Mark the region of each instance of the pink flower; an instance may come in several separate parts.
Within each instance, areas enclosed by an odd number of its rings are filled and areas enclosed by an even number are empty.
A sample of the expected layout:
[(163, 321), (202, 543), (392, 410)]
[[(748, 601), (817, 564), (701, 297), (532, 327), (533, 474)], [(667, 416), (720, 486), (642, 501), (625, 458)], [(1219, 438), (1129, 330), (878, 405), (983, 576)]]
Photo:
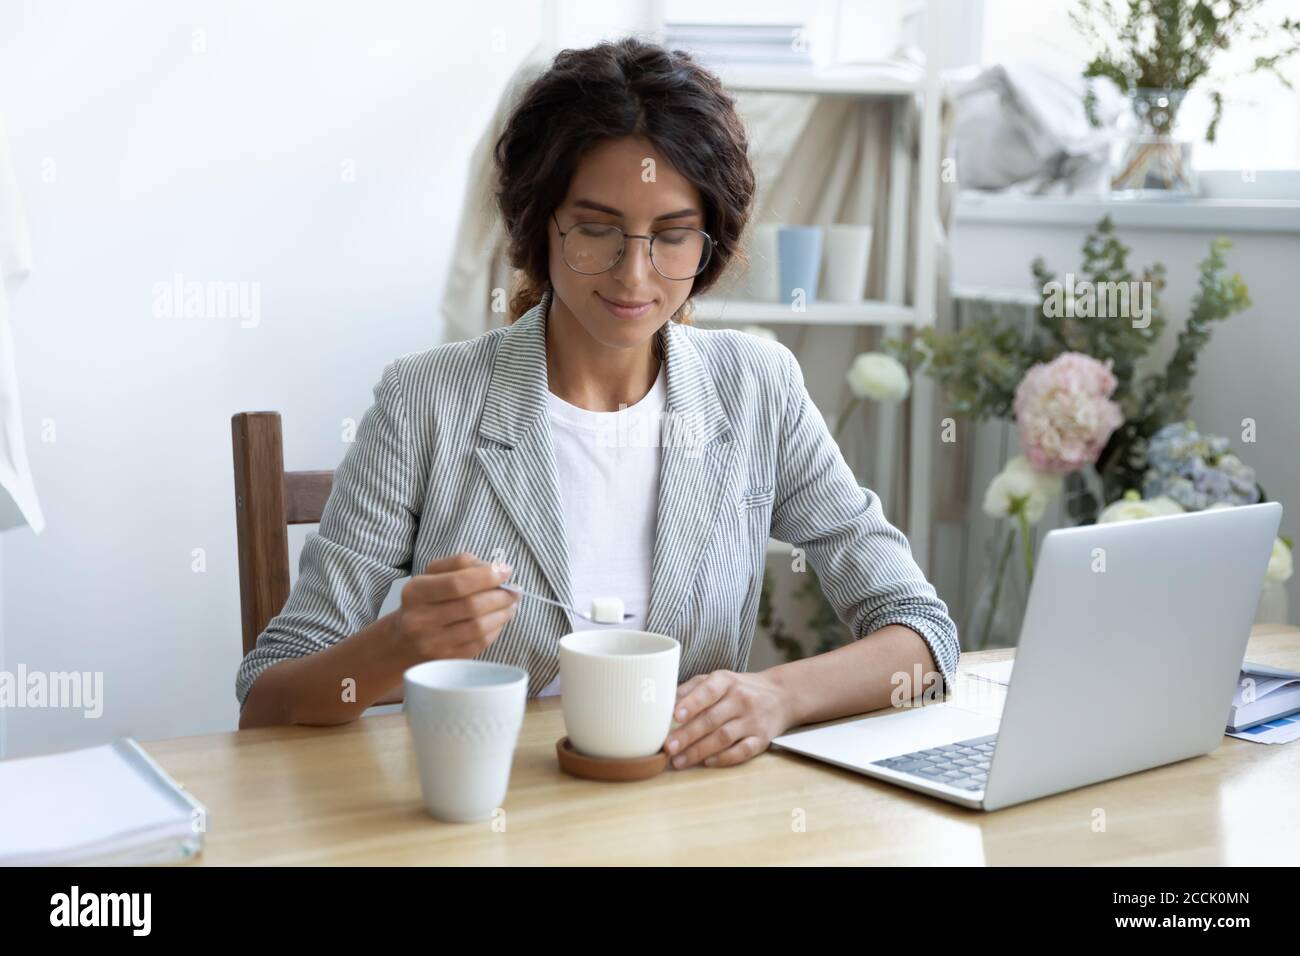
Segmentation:
[(1065, 474), (1093, 465), (1110, 436), (1124, 422), (1121, 408), (1109, 398), (1118, 385), (1109, 360), (1105, 364), (1083, 353), (1065, 352), (1047, 364), (1039, 363), (1029, 369), (1016, 391), (1014, 409), (1020, 443), (1025, 454), (1037, 470), (1050, 473)]

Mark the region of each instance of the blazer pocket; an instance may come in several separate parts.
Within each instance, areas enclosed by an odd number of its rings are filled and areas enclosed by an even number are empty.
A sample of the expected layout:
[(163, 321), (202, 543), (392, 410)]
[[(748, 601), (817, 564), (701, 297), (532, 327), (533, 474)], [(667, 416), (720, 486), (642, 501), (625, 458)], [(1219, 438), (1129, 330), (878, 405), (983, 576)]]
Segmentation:
[(774, 488), (768, 486), (767, 488), (747, 490), (741, 497), (738, 506), (738, 511), (743, 513), (753, 509), (763, 508), (773, 501), (774, 493)]

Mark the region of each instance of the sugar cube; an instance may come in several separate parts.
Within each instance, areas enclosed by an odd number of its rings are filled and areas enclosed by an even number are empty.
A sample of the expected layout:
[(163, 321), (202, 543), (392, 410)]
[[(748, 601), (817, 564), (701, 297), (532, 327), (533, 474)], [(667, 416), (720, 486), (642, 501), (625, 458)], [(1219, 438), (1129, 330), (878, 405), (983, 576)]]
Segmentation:
[(618, 596), (594, 597), (591, 602), (590, 615), (595, 622), (609, 624), (622, 622), (624, 618), (624, 607), (623, 600)]

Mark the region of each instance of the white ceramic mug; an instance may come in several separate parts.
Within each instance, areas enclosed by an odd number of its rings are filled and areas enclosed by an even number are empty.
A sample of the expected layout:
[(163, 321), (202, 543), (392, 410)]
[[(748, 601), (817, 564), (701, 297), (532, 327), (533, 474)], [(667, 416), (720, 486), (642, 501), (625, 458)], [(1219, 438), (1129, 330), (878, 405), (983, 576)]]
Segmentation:
[(863, 225), (851, 224), (834, 224), (826, 227), (824, 241), (824, 270), (823, 297), (826, 301), (843, 302), (863, 302), (867, 278), (872, 236), (872, 227)]
[(511, 766), (527, 698), (528, 672), (520, 668), (496, 663), (462, 659), (425, 661), (404, 671), (404, 710), (413, 736), (425, 806), (435, 818), (453, 823), (487, 819), (501, 805), (507, 792)]
[(628, 629), (602, 629), (573, 632), (560, 639), (560, 661), (563, 710), (567, 734), (574, 749), (589, 756), (611, 758), (636, 758), (652, 755), (661, 749), (673, 722), (681, 646), (673, 637)]

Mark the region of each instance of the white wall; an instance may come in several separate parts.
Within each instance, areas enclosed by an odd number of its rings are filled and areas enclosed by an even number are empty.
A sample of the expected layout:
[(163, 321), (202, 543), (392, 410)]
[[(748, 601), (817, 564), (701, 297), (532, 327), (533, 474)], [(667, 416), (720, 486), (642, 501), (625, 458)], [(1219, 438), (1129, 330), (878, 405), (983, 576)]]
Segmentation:
[[(70, 710), (11, 710), (0, 753), (14, 756), (99, 742), (124, 733), (143, 739), (232, 729), (238, 720), (233, 677), (241, 654), (229, 416), (238, 410), (275, 409), (284, 415), (287, 468), (334, 468), (344, 453), (341, 420), (361, 418), (385, 362), (439, 341), (438, 308), (470, 153), (511, 71), (540, 34), (541, 7), (527, 0), (481, 3), (45, 2), (0, 2), (0, 101), (32, 235), (36, 268), (11, 301), (30, 459), (49, 525), (41, 536), (22, 529), (3, 536), (2, 667), (104, 672), (106, 709), (97, 721)], [(257, 283), (261, 322), (246, 329), (238, 319), (155, 319), (152, 289), (177, 273), (194, 280)], [(191, 570), (196, 547), (206, 551), (206, 573)], [(293, 572), (305, 528), (291, 537)], [(356, 181), (341, 175), (350, 160)], [(207, 49), (195, 51), (196, 29)]]
[[(1234, 243), (1226, 257), (1228, 274), (1239, 272), (1247, 283), (1252, 301), (1251, 308), (1215, 325), (1211, 340), (1201, 354), (1189, 414), (1201, 431), (1227, 436), (1244, 461), (1253, 466), (1269, 498), (1284, 504), (1282, 531), (1300, 543), (1300, 374), (1300, 324), (1297, 320), (1297, 302), (1300, 298), (1300, 233), (1235, 232), (1230, 230), (1159, 230), (1117, 226), (1118, 237), (1132, 249), (1128, 263), (1136, 270), (1158, 261), (1167, 266), (1167, 286), (1162, 296), (1167, 320), (1163, 349), (1155, 357), (1162, 368), (1186, 319), (1196, 288), (1198, 263), (1206, 256), (1210, 240), (1221, 233)], [(1058, 277), (1080, 268), (1086, 226), (975, 223), (958, 219), (952, 238), (955, 286), (1033, 288), (1029, 264), (1039, 254)], [(1288, 582), (1292, 623), (1300, 610), (1300, 577)], [(1257, 423), (1257, 442), (1242, 444), (1242, 419), (1253, 418)]]

